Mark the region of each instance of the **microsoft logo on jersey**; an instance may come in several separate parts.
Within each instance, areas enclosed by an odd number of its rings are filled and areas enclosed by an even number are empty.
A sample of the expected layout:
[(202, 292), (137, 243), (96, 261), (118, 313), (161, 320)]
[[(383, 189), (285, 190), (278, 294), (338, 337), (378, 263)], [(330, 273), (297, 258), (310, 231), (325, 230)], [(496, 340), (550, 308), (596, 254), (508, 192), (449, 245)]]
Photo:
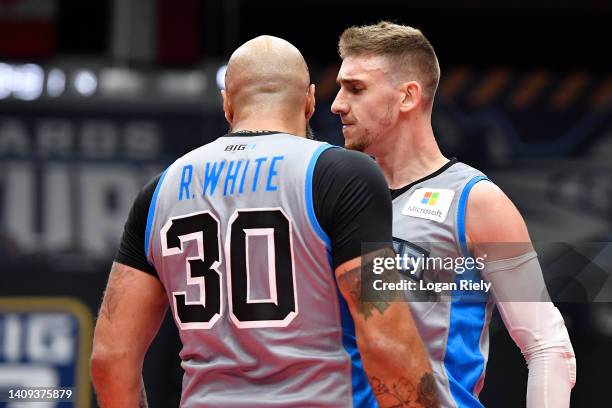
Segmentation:
[(421, 204), (431, 205), (431, 206), (435, 205), (437, 201), (439, 196), (439, 192), (435, 192), (427, 191), (424, 195), (422, 201), (421, 199)]
[(416, 189), (410, 196), (402, 212), (403, 215), (419, 218), (429, 219), (438, 222), (444, 222), (451, 206), (455, 192), (455, 190), (426, 187)]

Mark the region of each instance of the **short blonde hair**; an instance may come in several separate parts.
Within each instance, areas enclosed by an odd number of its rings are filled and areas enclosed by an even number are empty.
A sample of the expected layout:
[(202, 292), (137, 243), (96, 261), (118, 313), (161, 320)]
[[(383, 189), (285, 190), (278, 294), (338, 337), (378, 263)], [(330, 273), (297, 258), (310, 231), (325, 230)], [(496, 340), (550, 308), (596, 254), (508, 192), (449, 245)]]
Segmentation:
[(424, 96), (432, 104), (439, 83), (440, 75), (440, 69), (437, 57), (431, 44), (420, 30), (412, 27), (384, 21), (372, 25), (350, 27), (341, 34), (338, 46), (339, 55), (343, 59), (349, 56), (385, 56), (400, 71), (414, 75), (423, 88)]

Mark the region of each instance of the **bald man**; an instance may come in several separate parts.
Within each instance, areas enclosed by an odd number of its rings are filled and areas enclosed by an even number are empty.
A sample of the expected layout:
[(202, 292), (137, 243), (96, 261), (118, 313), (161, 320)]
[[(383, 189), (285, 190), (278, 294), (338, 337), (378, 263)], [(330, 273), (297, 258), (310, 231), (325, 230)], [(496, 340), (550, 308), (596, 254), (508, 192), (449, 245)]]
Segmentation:
[[(184, 372), (181, 407), (355, 407), (397, 406), (398, 401), (412, 401), (414, 407), (437, 407), (434, 382), (425, 349), (418, 335), (407, 305), (388, 296), (368, 302), (361, 298), (361, 242), (376, 242), (368, 256), (375, 256), (391, 247), (391, 202), (383, 176), (369, 157), (305, 138), (307, 124), (314, 111), (314, 90), (304, 58), (294, 46), (279, 38), (262, 36), (245, 43), (232, 54), (227, 68), (223, 107), (231, 132), (179, 158), (140, 192), (130, 213), (109, 280), (96, 326), (91, 364), (92, 376), (101, 407), (147, 406), (141, 375), (143, 358), (169, 304), (183, 345), (180, 355)], [(392, 389), (377, 401), (373, 390)]]

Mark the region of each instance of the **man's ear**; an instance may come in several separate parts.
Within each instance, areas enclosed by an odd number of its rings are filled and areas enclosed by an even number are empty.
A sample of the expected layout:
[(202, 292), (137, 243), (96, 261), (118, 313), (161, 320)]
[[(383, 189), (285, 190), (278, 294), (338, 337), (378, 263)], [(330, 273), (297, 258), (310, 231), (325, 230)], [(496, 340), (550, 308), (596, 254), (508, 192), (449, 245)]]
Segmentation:
[(225, 90), (221, 90), (221, 94), (223, 99), (223, 108), (226, 121), (230, 124), (230, 128), (231, 127), (233, 119), (233, 109), (231, 105), (231, 103), (227, 94)]
[(416, 81), (410, 81), (402, 84), (400, 90), (401, 92), (400, 109), (401, 112), (408, 112), (421, 105), (422, 104), (423, 92), (422, 86)]
[(305, 114), (307, 122), (313, 115), (315, 111), (315, 106), (316, 102), (315, 97), (315, 86), (314, 84), (310, 84), (307, 94), (306, 103)]

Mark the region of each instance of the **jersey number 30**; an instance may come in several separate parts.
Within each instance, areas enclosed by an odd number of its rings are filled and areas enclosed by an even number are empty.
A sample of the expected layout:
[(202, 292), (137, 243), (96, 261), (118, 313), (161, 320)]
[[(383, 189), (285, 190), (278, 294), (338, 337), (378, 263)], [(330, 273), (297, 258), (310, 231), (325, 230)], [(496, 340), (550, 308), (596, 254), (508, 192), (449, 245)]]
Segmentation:
[[(228, 231), (223, 252), (220, 236), (220, 222), (211, 212), (205, 211), (172, 218), (161, 229), (162, 256), (173, 256), (183, 253), (183, 242), (196, 240), (197, 255), (186, 259), (186, 287), (195, 287), (194, 291), (189, 290), (190, 298), (197, 297), (197, 300), (189, 301), (187, 291), (173, 292), (174, 316), (181, 329), (210, 329), (222, 315), (223, 297), (223, 277), (218, 268), (222, 261), (222, 253), (227, 254), (228, 258), (225, 264), (229, 311), (232, 322), (239, 328), (286, 327), (297, 314), (296, 292), (291, 237), (291, 223), (281, 208), (238, 210), (229, 219)], [(250, 299), (249, 291), (250, 283), (248, 255), (249, 236), (267, 236), (269, 299)]]

